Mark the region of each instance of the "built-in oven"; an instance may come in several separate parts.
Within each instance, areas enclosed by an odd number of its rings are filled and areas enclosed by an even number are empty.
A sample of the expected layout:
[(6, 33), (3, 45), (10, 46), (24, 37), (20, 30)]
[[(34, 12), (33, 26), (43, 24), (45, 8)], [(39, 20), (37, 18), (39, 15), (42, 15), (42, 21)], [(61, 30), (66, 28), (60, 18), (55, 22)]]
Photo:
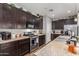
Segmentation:
[(31, 32), (24, 32), (23, 36), (24, 35), (25, 36), (29, 36), (30, 38), (30, 52), (31, 52), (35, 50), (39, 47), (39, 39), (38, 35), (35, 35)]
[(39, 47), (39, 41), (38, 36), (34, 36), (30, 37), (30, 52), (34, 51), (35, 50)]

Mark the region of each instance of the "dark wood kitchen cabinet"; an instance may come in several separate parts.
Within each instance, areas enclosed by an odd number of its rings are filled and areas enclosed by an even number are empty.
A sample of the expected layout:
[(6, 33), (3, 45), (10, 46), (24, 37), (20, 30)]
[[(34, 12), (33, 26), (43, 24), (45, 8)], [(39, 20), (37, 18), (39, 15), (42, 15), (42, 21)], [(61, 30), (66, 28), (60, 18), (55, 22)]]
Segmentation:
[(62, 34), (51, 34), (51, 41), (58, 37), (58, 36)]
[(26, 23), (26, 28), (33, 29), (43, 29), (43, 17), (39, 19), (39, 18), (33, 15), (32, 14), (30, 21), (29, 19)]
[(37, 26), (38, 24), (37, 28), (38, 26), (38, 29), (43, 29), (43, 15), (38, 21)]
[(15, 19), (16, 21), (16, 16), (17, 12), (16, 14), (16, 9), (13, 7), (7, 4), (2, 4), (2, 22), (4, 27), (2, 28), (15, 28), (15, 24), (16, 22)]
[(38, 19), (40, 20), (36, 20), (35, 25), (35, 27), (33, 28), (38, 29), (43, 29), (43, 19)]
[(52, 29), (64, 29), (64, 20), (58, 20), (56, 21), (52, 21)]
[(38, 21), (38, 19), (37, 21), (38, 17), (34, 15), (33, 15), (29, 12), (27, 12), (19, 8), (17, 8), (14, 6), (10, 5), (6, 3), (1, 4), (0, 2), (0, 28), (3, 29), (3, 28), (8, 29), (26, 29), (30, 28), (26, 25), (28, 24), (33, 25), (35, 26), (31, 29), (42, 29), (41, 24), (43, 26), (42, 22), (40, 22), (41, 20)]
[(23, 28), (24, 30), (26, 22), (27, 18), (27, 15), (25, 11), (24, 13), (24, 11), (12, 6), (8, 4), (1, 4), (2, 8), (1, 7), (2, 11), (2, 24), (4, 24), (4, 28), (18, 29), (19, 29)]
[(41, 46), (45, 44), (45, 35), (41, 35), (40, 37), (39, 35), (39, 46)]
[(74, 18), (70, 18), (72, 19), (68, 19), (64, 20), (64, 24), (67, 25), (72, 24), (76, 24), (78, 23), (74, 21)]
[(76, 24), (78, 23), (74, 21), (74, 18), (70, 19), (63, 19), (55, 21), (52, 21), (52, 27), (53, 31), (55, 29), (64, 29), (64, 25), (75, 24)]
[(0, 44), (0, 56), (21, 56), (27, 53), (29, 53), (30, 49), (30, 39), (25, 39), (17, 41), (16, 41), (3, 44)]
[(18, 54), (21, 55), (25, 55), (25, 54), (30, 52), (30, 39), (24, 39), (20, 41), (19, 40), (18, 46), (19, 44), (18, 49)]
[(12, 42), (1, 44), (0, 45), (0, 49), (1, 47), (0, 52), (0, 56), (17, 56), (18, 54), (18, 49), (17, 51), (18, 47), (18, 41), (14, 41), (16, 42)]
[(36, 24), (36, 17), (35, 16), (30, 14), (29, 19), (30, 20), (27, 20), (26, 24), (26, 28), (33, 29), (37, 26), (35, 26)]

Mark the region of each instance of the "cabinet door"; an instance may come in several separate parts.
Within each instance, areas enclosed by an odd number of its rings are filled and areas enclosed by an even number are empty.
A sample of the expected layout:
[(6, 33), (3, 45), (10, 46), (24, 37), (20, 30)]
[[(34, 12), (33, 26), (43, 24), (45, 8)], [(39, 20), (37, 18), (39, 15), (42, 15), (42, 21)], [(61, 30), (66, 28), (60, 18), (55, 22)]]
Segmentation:
[(20, 28), (18, 29), (22, 29), (26, 28), (26, 22), (27, 18), (29, 18), (31, 17), (27, 17), (26, 11), (25, 13), (24, 11), (12, 6), (8, 4), (4, 3), (5, 4), (0, 4), (0, 24), (1, 24), (0, 28), (6, 28), (10, 29), (8, 28), (13, 29), (18, 28), (16, 29)]
[(17, 49), (17, 47), (15, 46), (11, 46), (13, 47), (8, 47), (4, 49), (2, 49), (0, 53), (2, 53), (1, 56), (18, 56), (19, 55)]
[(55, 27), (55, 21), (52, 21), (52, 28), (54, 31)]
[(2, 4), (0, 2), (0, 30), (2, 27), (3, 18), (2, 14), (3, 12), (2, 8)]
[(2, 21), (2, 11), (3, 13), (2, 8), (2, 4), (0, 2), (0, 24)]
[(53, 35), (52, 33), (51, 36), (51, 41), (54, 40)]
[(58, 21), (53, 21), (52, 24), (52, 29), (64, 29), (64, 20), (56, 20)]
[(37, 29), (43, 29), (43, 19), (42, 18), (38, 20), (37, 24), (37, 26), (38, 24)]
[(43, 46), (41, 45), (45, 44), (45, 35), (41, 35), (43, 36), (39, 36), (39, 46)]
[(1, 46), (0, 49), (1, 47), (0, 54), (2, 56), (17, 56), (18, 54), (18, 49), (17, 51), (18, 47), (18, 41), (14, 42), (13, 42), (2, 44), (0, 46)]
[(3, 4), (2, 11), (3, 9), (3, 15), (2, 13), (3, 19), (2, 23), (6, 25), (3, 25), (4, 28), (15, 28), (15, 24), (16, 16), (16, 11), (15, 13), (16, 9), (7, 4)]
[(64, 20), (62, 19), (63, 20), (59, 20), (58, 23), (58, 29), (64, 29)]
[(29, 52), (30, 50), (30, 39), (24, 39), (20, 41), (19, 40), (18, 52), (19, 55), (23, 55)]
[(29, 14), (29, 17), (31, 18), (28, 18), (26, 24), (26, 28), (33, 29), (37, 28), (36, 27), (35, 24), (36, 26), (36, 21), (34, 17), (35, 16), (33, 16)]
[(51, 34), (53, 35), (53, 39), (57, 38), (59, 35), (62, 35), (60, 34)]
[(42, 17), (39, 22), (40, 22), (39, 29), (43, 29), (43, 17)]
[(35, 20), (34, 25), (34, 29), (39, 29), (40, 22), (37, 20)]
[(75, 19), (69, 19), (65, 20), (65, 25), (70, 24), (76, 24), (78, 23), (73, 20)]
[(18, 29), (25, 29), (26, 27), (26, 19), (27, 21), (26, 13), (21, 10), (17, 9), (16, 12), (16, 22), (15, 22), (17, 30)]
[(35, 17), (34, 20), (35, 18), (34, 28), (37, 29), (43, 29), (43, 19), (41, 18)]

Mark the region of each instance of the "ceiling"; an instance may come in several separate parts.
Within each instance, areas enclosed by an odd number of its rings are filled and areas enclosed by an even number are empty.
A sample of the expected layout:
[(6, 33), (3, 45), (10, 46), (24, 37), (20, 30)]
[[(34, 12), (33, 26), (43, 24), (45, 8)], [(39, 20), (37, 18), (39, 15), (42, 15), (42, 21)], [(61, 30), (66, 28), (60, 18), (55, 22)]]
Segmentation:
[(18, 7), (22, 7), (24, 10), (29, 11), (33, 14), (35, 15), (38, 14), (45, 16), (46, 15), (50, 17), (51, 18), (53, 18), (53, 20), (61, 19), (65, 19), (69, 17), (70, 16), (77, 14), (77, 13), (79, 9), (79, 4), (77, 3), (16, 3), (14, 4)]

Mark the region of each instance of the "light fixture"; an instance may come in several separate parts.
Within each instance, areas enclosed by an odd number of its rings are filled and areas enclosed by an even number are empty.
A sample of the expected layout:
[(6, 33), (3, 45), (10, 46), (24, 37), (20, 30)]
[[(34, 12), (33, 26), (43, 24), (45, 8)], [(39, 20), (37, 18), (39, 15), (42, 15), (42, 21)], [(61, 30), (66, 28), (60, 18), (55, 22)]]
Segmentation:
[(71, 13), (71, 10), (68, 10), (67, 13)]
[(52, 14), (53, 19), (55, 16), (55, 14)]
[(74, 21), (77, 22), (77, 18), (74, 18)]

